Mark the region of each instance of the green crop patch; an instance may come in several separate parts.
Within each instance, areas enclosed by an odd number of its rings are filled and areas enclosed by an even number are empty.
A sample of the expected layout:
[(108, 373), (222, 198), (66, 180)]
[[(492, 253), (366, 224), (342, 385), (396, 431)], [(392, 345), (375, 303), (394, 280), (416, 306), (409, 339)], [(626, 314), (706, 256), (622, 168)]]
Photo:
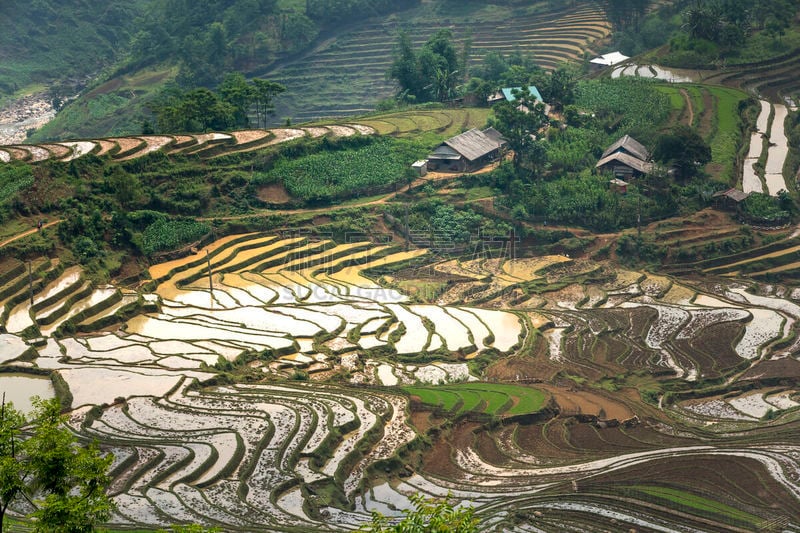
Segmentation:
[(210, 227), (206, 224), (191, 220), (168, 220), (165, 218), (156, 221), (148, 226), (143, 233), (142, 238), (142, 249), (145, 254), (149, 255), (159, 251), (170, 250), (177, 248), (182, 245), (197, 241), (210, 231)]
[(33, 173), (31, 166), (27, 164), (14, 164), (10, 165), (4, 165), (0, 166), (0, 206), (9, 202), (17, 192), (26, 188), (33, 184), (34, 180)]
[(719, 502), (681, 490), (666, 487), (650, 486), (634, 486), (633, 488), (650, 496), (665, 500), (673, 504), (678, 505), (680, 509), (699, 515), (712, 514), (718, 516), (727, 517), (739, 522), (744, 522), (755, 525), (764, 522), (762, 518), (740, 510), (726, 504)]
[(520, 385), (489, 383), (466, 383), (435, 387), (425, 386), (411, 386), (402, 388), (409, 394), (418, 397), (421, 403), (450, 413), (458, 407), (457, 415), (474, 412), (492, 415), (506, 415), (510, 416), (534, 413), (540, 411), (546, 403), (547, 397), (546, 393), (538, 389)]
[(301, 158), (280, 160), (270, 171), (255, 174), (252, 182), (256, 185), (272, 183), (282, 181), (291, 196), (306, 201), (325, 201), (348, 196), (360, 191), (375, 194), (377, 188), (389, 186), (405, 179), (406, 171), (414, 160), (422, 155), (417, 147), (402, 140), (384, 139), (364, 139), (365, 145), (354, 148), (333, 146)]

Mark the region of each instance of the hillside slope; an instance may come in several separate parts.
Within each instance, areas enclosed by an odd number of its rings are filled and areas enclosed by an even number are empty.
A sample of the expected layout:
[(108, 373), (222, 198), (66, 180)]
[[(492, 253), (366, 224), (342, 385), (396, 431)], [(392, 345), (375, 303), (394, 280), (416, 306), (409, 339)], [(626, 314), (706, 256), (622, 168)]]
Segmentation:
[[(176, 81), (192, 85), (213, 84), (212, 78), (233, 70), (283, 83), (289, 90), (277, 102), (274, 124), (282, 123), (288, 118), (297, 123), (316, 117), (339, 116), (365, 112), (393, 93), (395, 86), (386, 78), (398, 30), (407, 29), (414, 44), (419, 46), (440, 28), (450, 28), (459, 48), (467, 38), (471, 44), (469, 65), (474, 67), (488, 51), (532, 55), (537, 64), (550, 68), (562, 61), (579, 58), (597, 40), (609, 35), (610, 25), (599, 3), (536, 2), (526, 6), (510, 5), (500, 1), (490, 4), (471, 3), (454, 6), (450, 3), (436, 0), (410, 7), (402, 1), (392, 8), (398, 11), (344, 24), (334, 24), (327, 20), (310, 20), (293, 2), (253, 11), (254, 21), (236, 34), (227, 9), (204, 17), (195, 36), (170, 38), (170, 46), (164, 45), (156, 36), (170, 20), (162, 13), (156, 22), (144, 19), (124, 68), (119, 64), (117, 74), (94, 87), (70, 105), (32, 139), (36, 141), (59, 139), (138, 134), (147, 115), (147, 102), (169, 83)], [(225, 40), (221, 57), (214, 59), (214, 32), (221, 28)], [(140, 46), (145, 33), (158, 50), (143, 51)], [(176, 12), (176, 28), (186, 18)]]
[(39, 0), (32, 2), (17, 0), (4, 0), (0, 5), (0, 98), (38, 86), (50, 86), (57, 82), (76, 85), (119, 59), (122, 51), (127, 48), (135, 20), (141, 15), (145, 0), (123, 2), (114, 0), (99, 4), (82, 0)]
[(394, 83), (386, 78), (399, 30), (406, 30), (414, 46), (419, 47), (440, 28), (450, 29), (458, 48), (462, 49), (466, 40), (470, 41), (469, 66), (476, 67), (487, 52), (531, 55), (537, 65), (553, 69), (558, 63), (579, 58), (595, 41), (608, 35), (611, 29), (604, 12), (595, 2), (582, 2), (552, 9), (542, 3), (526, 8), (513, 8), (489, 4), (477, 6), (473, 4), (454, 9), (443, 3), (427, 3), (403, 13), (401, 17), (389, 17), (369, 23), (323, 43), (295, 61), (260, 73), (287, 86), (287, 95), (278, 102), (276, 117), (303, 120), (365, 112), (371, 110), (379, 100), (391, 96), (395, 89)]

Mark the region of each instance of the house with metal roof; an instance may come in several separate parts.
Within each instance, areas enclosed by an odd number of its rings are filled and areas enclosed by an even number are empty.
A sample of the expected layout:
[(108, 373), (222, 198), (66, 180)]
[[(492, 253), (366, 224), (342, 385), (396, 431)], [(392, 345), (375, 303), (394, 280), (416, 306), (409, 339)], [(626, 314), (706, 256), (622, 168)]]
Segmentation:
[(616, 152), (603, 158), (596, 164), (596, 168), (602, 171), (607, 171), (611, 172), (618, 178), (634, 178), (651, 172), (653, 168), (652, 162), (642, 161), (626, 153)]
[[(504, 101), (515, 102), (517, 99), (513, 92), (518, 91), (522, 91), (524, 87), (512, 87), (508, 88), (503, 88), (487, 98), (487, 102), (491, 105)], [(550, 105), (544, 102), (540, 93), (536, 87), (531, 85), (527, 87), (529, 92), (536, 102), (541, 102), (544, 106), (544, 111), (545, 115), (549, 115), (551, 110)], [(524, 105), (521, 104), (516, 108), (529, 114), (530, 110)]]
[(492, 128), (480, 130), (474, 128), (445, 141), (436, 148), (428, 157), (428, 169), (434, 171), (464, 172), (478, 169), (500, 158), (502, 149), (507, 143), (498, 131)]
[[(491, 104), (505, 100), (513, 103), (516, 99), (514, 92), (517, 91), (522, 91), (523, 87), (510, 87), (501, 89), (488, 98), (488, 102)], [(535, 100), (543, 102), (542, 96), (536, 87), (531, 85), (527, 87), (528, 90)]]
[(618, 51), (608, 53), (594, 58), (590, 60), (590, 64), (593, 68), (598, 69), (619, 64), (631, 58), (628, 57)]

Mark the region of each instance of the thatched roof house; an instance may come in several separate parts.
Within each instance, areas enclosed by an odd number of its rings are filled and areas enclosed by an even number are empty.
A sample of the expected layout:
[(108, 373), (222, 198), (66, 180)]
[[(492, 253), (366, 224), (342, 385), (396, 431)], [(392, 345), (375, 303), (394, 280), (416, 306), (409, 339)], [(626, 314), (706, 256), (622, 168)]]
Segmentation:
[(461, 172), (477, 169), (499, 158), (501, 154), (501, 149), (506, 143), (502, 136), (497, 130), (490, 128), (479, 130), (474, 128), (466, 132), (445, 141), (434, 150), (428, 157), (428, 169), (436, 171), (448, 171)]

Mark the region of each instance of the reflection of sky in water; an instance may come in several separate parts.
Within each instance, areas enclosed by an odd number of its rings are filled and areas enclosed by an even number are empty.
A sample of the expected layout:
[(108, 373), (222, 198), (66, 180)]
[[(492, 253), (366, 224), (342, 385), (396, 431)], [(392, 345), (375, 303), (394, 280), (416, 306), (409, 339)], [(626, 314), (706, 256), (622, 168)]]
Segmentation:
[(31, 412), (33, 408), (30, 398), (34, 396), (38, 396), (43, 399), (55, 398), (55, 392), (51, 380), (47, 377), (35, 377), (24, 375), (2, 375), (0, 378), (0, 393), (6, 403), (13, 402), (15, 408), (20, 411), (27, 414)]
[(659, 79), (660, 80), (678, 83), (689, 83), (696, 80), (689, 74), (653, 65), (640, 65), (630, 64), (632, 65), (618, 67), (611, 73), (611, 77), (615, 79), (621, 76), (634, 76)]

